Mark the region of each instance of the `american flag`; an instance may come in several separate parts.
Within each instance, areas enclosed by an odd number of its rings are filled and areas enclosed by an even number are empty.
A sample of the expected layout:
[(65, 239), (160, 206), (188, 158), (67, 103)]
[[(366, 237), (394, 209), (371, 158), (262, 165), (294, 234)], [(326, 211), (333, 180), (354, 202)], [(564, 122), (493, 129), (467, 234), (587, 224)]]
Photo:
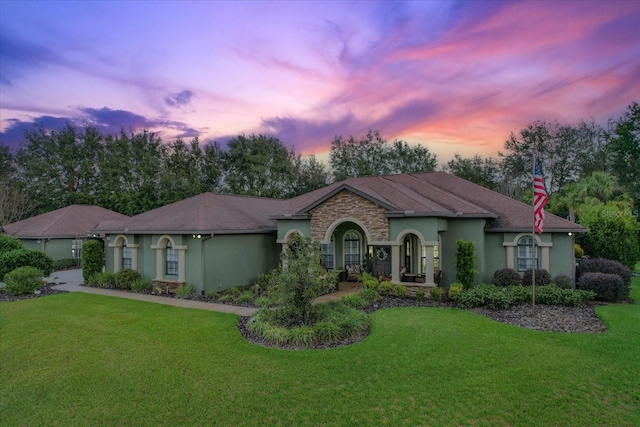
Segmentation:
[(543, 232), (544, 208), (548, 200), (548, 196), (545, 189), (543, 177), (542, 176), (538, 165), (537, 158), (534, 161), (534, 178), (533, 185), (534, 189), (533, 192), (534, 214), (534, 228), (536, 232), (541, 233)]

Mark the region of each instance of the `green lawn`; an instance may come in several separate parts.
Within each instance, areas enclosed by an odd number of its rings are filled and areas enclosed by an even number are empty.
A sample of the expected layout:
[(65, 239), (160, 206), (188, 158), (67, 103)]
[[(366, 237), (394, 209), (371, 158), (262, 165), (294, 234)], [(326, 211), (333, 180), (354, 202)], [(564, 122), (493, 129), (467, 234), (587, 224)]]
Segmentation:
[[(370, 337), (355, 345), (320, 351), (287, 351), (263, 348), (246, 342), (236, 328), (237, 316), (79, 293), (72, 293), (0, 305), (0, 425), (80, 426), (147, 425), (153, 426), (332, 425), (464, 425), (509, 426), (590, 425), (640, 426), (640, 304), (609, 305), (597, 311), (611, 329), (600, 335), (537, 332), (499, 323), (466, 311), (434, 308), (398, 308), (374, 312)], [(640, 278), (635, 278), (632, 296), (640, 302)]]

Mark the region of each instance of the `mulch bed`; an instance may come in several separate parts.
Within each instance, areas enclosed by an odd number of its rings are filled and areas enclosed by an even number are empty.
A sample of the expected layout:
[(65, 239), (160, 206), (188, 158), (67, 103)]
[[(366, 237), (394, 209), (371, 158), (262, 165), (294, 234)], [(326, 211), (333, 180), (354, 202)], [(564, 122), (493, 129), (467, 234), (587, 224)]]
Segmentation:
[(0, 302), (9, 302), (43, 297), (45, 296), (65, 293), (68, 291), (63, 291), (52, 289), (53, 283), (49, 283), (40, 288), (39, 293), (35, 294), (17, 295), (9, 294), (0, 289)]

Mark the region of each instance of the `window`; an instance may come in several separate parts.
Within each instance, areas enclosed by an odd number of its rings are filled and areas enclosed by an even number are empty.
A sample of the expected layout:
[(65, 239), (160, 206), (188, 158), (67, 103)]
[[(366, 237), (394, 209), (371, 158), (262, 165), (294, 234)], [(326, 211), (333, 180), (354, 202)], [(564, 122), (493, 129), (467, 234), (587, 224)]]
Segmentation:
[[(517, 271), (522, 272), (532, 269), (532, 250), (533, 236), (524, 236), (518, 240), (517, 247)], [(536, 261), (536, 268), (538, 268), (539, 256), (539, 247), (536, 246), (536, 251), (535, 255)]]
[(166, 248), (166, 275), (178, 275), (178, 254), (177, 250), (173, 249), (171, 243), (167, 241)]
[(330, 244), (322, 244), (322, 263), (325, 268), (330, 269), (334, 269), (334, 265), (335, 243), (333, 237), (332, 238)]
[(83, 241), (79, 239), (76, 239), (72, 241), (72, 257), (75, 258), (81, 258), (81, 254)]
[(359, 234), (354, 231), (350, 231), (346, 233), (344, 243), (344, 253), (345, 265), (352, 264), (360, 265), (360, 238)]
[(126, 246), (126, 244), (123, 244), (122, 249), (122, 268), (128, 268), (128, 269), (132, 268), (132, 248)]

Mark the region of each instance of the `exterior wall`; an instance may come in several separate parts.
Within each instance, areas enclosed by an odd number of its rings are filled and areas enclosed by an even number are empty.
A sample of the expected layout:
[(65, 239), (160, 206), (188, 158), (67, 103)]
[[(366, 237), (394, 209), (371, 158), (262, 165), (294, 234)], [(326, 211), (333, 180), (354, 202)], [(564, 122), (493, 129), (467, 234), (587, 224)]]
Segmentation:
[(430, 218), (421, 217), (423, 218), (410, 217), (412, 218), (389, 218), (390, 240), (395, 241), (402, 236), (399, 235), (406, 230), (414, 230), (420, 232), (427, 242), (437, 242), (438, 238), (438, 219), (429, 217)]
[(483, 271), (478, 275), (482, 276), (482, 281), (486, 283), (490, 282), (494, 272), (499, 269), (507, 268), (507, 252), (502, 244), (505, 241), (503, 233), (486, 233), (485, 246), (484, 250), (487, 255), (485, 261), (485, 265)]
[[(457, 251), (457, 240), (461, 239), (474, 242), (476, 254), (476, 270), (480, 271), (476, 278), (475, 283), (477, 284), (485, 280), (487, 274), (485, 266), (486, 259), (485, 248), (485, 235), (484, 231), (485, 219), (463, 219), (450, 219), (448, 222), (448, 230), (439, 232), (443, 243), (440, 249), (441, 254), (442, 274), (441, 286), (448, 287), (451, 283), (455, 282), (456, 277), (455, 258)], [(493, 271), (489, 275), (489, 281), (493, 272)]]
[(72, 249), (73, 239), (64, 239), (19, 239), (27, 248), (41, 250), (55, 260), (69, 258), (73, 258)]
[(338, 219), (343, 218), (353, 218), (359, 221), (366, 227), (372, 241), (387, 241), (389, 238), (388, 222), (385, 216), (385, 209), (370, 201), (349, 191), (344, 190), (324, 202), (310, 211), (312, 217), (310, 221), (311, 229), (311, 238), (318, 240), (324, 240), (327, 229)]
[(300, 231), (303, 235), (307, 236), (311, 236), (311, 226), (309, 220), (279, 220), (278, 223), (277, 237), (278, 241), (285, 241), (288, 235), (292, 230), (296, 230)]
[[(205, 277), (204, 292), (217, 292), (239, 284), (244, 285), (251, 284), (257, 279), (258, 275), (266, 273), (279, 266), (280, 247), (275, 240), (276, 234), (244, 234), (242, 235), (217, 235), (206, 242), (205, 255)], [(201, 284), (200, 280), (190, 283)]]
[[(275, 233), (268, 234), (226, 235), (202, 236), (198, 238), (188, 235), (169, 235), (177, 248), (184, 248), (184, 265), (177, 267), (185, 273), (182, 281), (178, 275), (167, 275), (163, 245), (158, 245), (167, 235), (156, 234), (152, 235), (125, 235), (129, 245), (137, 245), (137, 269), (145, 278), (194, 284), (199, 291), (216, 292), (239, 284), (243, 285), (253, 283), (259, 275), (278, 267), (280, 250), (275, 238)], [(114, 260), (115, 248), (108, 244), (105, 253), (107, 271), (114, 271)], [(114, 244), (118, 235), (109, 235), (107, 243)], [(159, 253), (162, 258), (160, 263), (161, 273), (159, 278), (157, 259)]]

